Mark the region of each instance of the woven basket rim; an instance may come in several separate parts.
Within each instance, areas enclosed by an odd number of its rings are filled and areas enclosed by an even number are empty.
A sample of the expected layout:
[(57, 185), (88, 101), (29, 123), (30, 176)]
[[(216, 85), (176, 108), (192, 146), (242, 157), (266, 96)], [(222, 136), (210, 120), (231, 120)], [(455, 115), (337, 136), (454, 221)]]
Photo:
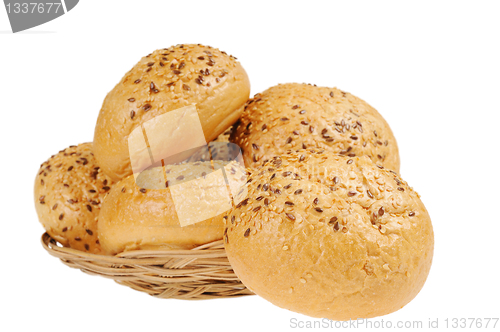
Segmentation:
[[(219, 250), (224, 248), (223, 240), (218, 240), (195, 247), (191, 249), (180, 249), (170, 250), (166, 249), (152, 250), (131, 250), (120, 253), (113, 256), (107, 255), (102, 255), (90, 253), (67, 247), (62, 246), (58, 246), (59, 242), (53, 238), (46, 232), (42, 234), (41, 241), (43, 247), (52, 255), (56, 257), (60, 255), (71, 255), (73, 259), (77, 259), (93, 261), (104, 261), (117, 264), (125, 264), (131, 259), (140, 259), (142, 260), (157, 257), (167, 256), (172, 257), (181, 256), (179, 257), (192, 256), (208, 258), (221, 257), (227, 257), (224, 251)], [(128, 263), (132, 263), (136, 261), (131, 261)]]
[(158, 250), (138, 250), (128, 251), (112, 256), (89, 253), (62, 246), (46, 232), (41, 237), (42, 246), (51, 255), (58, 258), (67, 266), (79, 269), (88, 274), (95, 275), (114, 280), (118, 283), (139, 291), (145, 292), (155, 297), (185, 299), (194, 300), (253, 295), (238, 278), (232, 269), (225, 252), (223, 240), (218, 240), (198, 246), (192, 249)]

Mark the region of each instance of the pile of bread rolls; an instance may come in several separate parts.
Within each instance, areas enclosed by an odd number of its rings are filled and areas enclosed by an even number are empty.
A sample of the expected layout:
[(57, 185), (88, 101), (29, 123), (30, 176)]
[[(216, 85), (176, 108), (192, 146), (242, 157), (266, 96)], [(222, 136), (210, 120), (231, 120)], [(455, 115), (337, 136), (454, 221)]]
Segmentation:
[[(112, 255), (129, 250), (188, 249), (223, 238), (229, 260), (236, 274), (249, 289), (277, 306), (314, 317), (342, 320), (380, 316), (398, 310), (414, 298), (423, 286), (430, 269), (433, 253), (433, 231), (430, 218), (419, 196), (399, 175), (399, 156), (396, 140), (388, 124), (376, 110), (361, 99), (338, 89), (305, 84), (279, 84), (249, 99), (250, 86), (247, 74), (237, 59), (213, 47), (199, 45), (180, 45), (158, 50), (142, 58), (106, 96), (97, 120), (93, 142), (65, 148), (42, 164), (35, 180), (35, 204), (39, 219), (48, 233), (62, 245), (95, 254)], [(227, 164), (227, 155), (215, 160), (201, 150), (168, 167), (163, 165), (143, 171), (140, 182), (132, 171), (128, 142), (129, 135), (145, 122), (172, 111), (195, 104), (206, 141), (218, 143), (216, 154), (225, 155), (235, 143), (241, 150), (246, 169), (233, 175), (246, 179), (246, 197), (232, 204), (232, 208), (206, 220), (182, 226), (171, 194), (176, 182), (158, 181), (160, 172), (167, 172), (172, 179), (182, 180), (204, 177)], [(219, 185), (213, 181), (204, 181), (208, 194)], [(193, 209), (201, 213), (210, 206), (201, 202)], [(188, 140), (179, 139), (176, 143), (182, 150)], [(192, 199), (188, 192), (183, 194), (186, 201)]]

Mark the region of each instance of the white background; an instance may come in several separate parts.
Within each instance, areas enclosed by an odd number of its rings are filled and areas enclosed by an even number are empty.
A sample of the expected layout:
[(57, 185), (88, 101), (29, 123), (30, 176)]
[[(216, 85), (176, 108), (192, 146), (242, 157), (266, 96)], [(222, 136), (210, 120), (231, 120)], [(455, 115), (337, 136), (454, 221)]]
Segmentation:
[(496, 1), (299, 1), (122, 1), (81, 1), (71, 12), (56, 20), (22, 33), (11, 34), (5, 10), (0, 6), (0, 116), (2, 190), (0, 201), (2, 214), (0, 331), (145, 331), (283, 331), (291, 329), (290, 319), (314, 320), (279, 308), (258, 297), (201, 301), (159, 300), (98, 277), (93, 277), (67, 267), (44, 251), (39, 241), (43, 230), (37, 220), (32, 195), (33, 182), (39, 165), (53, 154), (70, 145), (92, 140), (95, 122), (104, 96), (140, 58), (154, 50), (180, 43), (202, 43), (217, 47), (237, 57), (249, 74), (254, 94), (280, 82), (305, 82), (340, 88), (364, 99), (377, 109), (391, 125), (399, 144), (402, 162), (401, 176), (419, 192), (432, 217), (435, 233), (435, 257), (429, 277), (423, 289), (411, 303), (397, 312), (370, 321), (408, 321), (438, 319), (441, 328), (445, 319), (499, 317), (500, 188), (498, 155), (500, 74), (500, 3)]

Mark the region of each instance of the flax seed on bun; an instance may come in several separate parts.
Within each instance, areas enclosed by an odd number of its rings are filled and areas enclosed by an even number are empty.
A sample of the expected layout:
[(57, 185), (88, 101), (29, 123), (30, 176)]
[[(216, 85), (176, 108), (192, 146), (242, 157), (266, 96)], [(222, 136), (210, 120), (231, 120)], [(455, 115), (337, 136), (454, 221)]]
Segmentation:
[(245, 162), (248, 167), (255, 168), (274, 155), (278, 155), (290, 150), (294, 150), (302, 148), (317, 148), (349, 156), (359, 156), (366, 155), (374, 162), (398, 172), (400, 164), (397, 143), (389, 126), (382, 116), (372, 107), (364, 101), (350, 94), (335, 88), (319, 87), (306, 84), (289, 83), (274, 86), (259, 94), (249, 101), (236, 129), (230, 138), (231, 142), (238, 144), (242, 148)]
[[(148, 250), (167, 249), (190, 249), (203, 244), (222, 239), (223, 233), (223, 219), (227, 211), (231, 206), (231, 200), (223, 177), (214, 176), (216, 171), (227, 165), (231, 171), (231, 164), (216, 161), (212, 163), (208, 161), (173, 165), (152, 168), (142, 172), (136, 181), (132, 175), (118, 182), (106, 198), (99, 218), (98, 231), (99, 240), (106, 254), (113, 255), (124, 251), (144, 249)], [(205, 212), (210, 209), (215, 211), (212, 216), (194, 224), (183, 225), (180, 219), (184, 212), (196, 214)], [(228, 172), (228, 178), (240, 179), (245, 175), (236, 167), (234, 173)], [(203, 179), (202, 183), (189, 184), (198, 179)], [(164, 181), (165, 176), (168, 182)]]
[(424, 285), (432, 262), (434, 241), (431, 220), (418, 194), (394, 172), (376, 165), (367, 157), (348, 157), (317, 150), (295, 152), (272, 158), (250, 176), (248, 186), (248, 198), (230, 212), (225, 223), (225, 247), (230, 262), (236, 274), (249, 289), (277, 306), (314, 317), (342, 320), (373, 317), (388, 314), (401, 308), (413, 299)]
[[(179, 45), (164, 49), (157, 50), (141, 59), (121, 80), (107, 96), (104, 101), (96, 124), (94, 138), (94, 149), (96, 157), (102, 168), (111, 178), (118, 180), (132, 174), (130, 163), (127, 137), (135, 128), (159, 115), (190, 105), (196, 105), (205, 137), (206, 142), (212, 141), (238, 119), (249, 96), (250, 86), (247, 74), (236, 58), (209, 46), (197, 45)], [(183, 141), (178, 141), (179, 145), (188, 144)]]
[(102, 252), (97, 236), (97, 220), (103, 199), (113, 185), (113, 181), (102, 172), (94, 157), (92, 150), (92, 143), (85, 143), (77, 146), (71, 146), (61, 151), (42, 164), (36, 177), (34, 190), (35, 206), (40, 221), (50, 236), (62, 244), (78, 250), (99, 254)]

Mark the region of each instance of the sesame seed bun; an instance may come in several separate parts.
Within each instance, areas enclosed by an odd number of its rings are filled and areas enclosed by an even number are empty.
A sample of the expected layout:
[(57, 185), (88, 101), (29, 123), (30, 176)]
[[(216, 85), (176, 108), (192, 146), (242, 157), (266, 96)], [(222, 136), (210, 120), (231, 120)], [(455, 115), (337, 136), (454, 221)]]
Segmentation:
[(225, 247), (230, 262), (237, 275), (249, 289), (277, 306), (314, 317), (342, 320), (373, 317), (388, 314), (401, 308), (413, 299), (423, 286), (431, 267), (434, 241), (431, 220), (418, 194), (394, 172), (377, 166), (367, 157), (347, 157), (324, 152), (299, 151), (274, 158), (250, 176), (248, 186), (248, 198), (231, 211), (225, 224)]
[[(206, 142), (213, 140), (237, 120), (240, 115), (249, 96), (250, 86), (247, 74), (236, 58), (209, 46), (197, 45), (178, 45), (165, 49), (157, 50), (141, 59), (120, 81), (104, 100), (95, 128), (94, 147), (96, 157), (104, 171), (113, 179), (118, 180), (132, 174), (128, 146), (128, 135), (137, 127), (158, 116), (188, 105), (196, 105)], [(188, 144), (189, 139), (176, 142), (181, 145)]]
[(400, 162), (396, 140), (388, 124), (378, 112), (364, 101), (350, 94), (335, 88), (319, 87), (306, 84), (289, 83), (277, 85), (257, 95), (249, 101), (235, 131), (230, 138), (231, 142), (238, 144), (242, 148), (246, 166), (256, 168), (264, 161), (275, 155), (279, 155), (291, 149), (312, 148), (317, 148), (349, 156), (359, 156), (366, 155), (375, 162), (399, 173)]
[[(231, 198), (219, 168), (229, 166), (217, 161), (214, 168), (210, 162), (202, 162), (155, 167), (142, 172), (136, 181), (133, 175), (119, 181), (106, 198), (99, 220), (98, 233), (101, 244), (106, 253), (111, 255), (130, 250), (145, 249), (151, 250), (160, 249), (190, 249), (199, 245), (222, 239), (223, 229), (223, 217), (231, 207)], [(209, 216), (198, 223), (182, 224), (181, 217), (186, 220), (191, 216), (195, 216), (200, 213)], [(246, 175), (240, 171), (227, 175), (233, 178), (240, 178)], [(165, 178), (169, 181), (167, 188)], [(203, 182), (191, 182), (194, 180)]]
[(42, 164), (35, 180), (34, 193), (35, 205), (39, 220), (50, 236), (55, 239), (63, 245), (79, 250), (100, 254), (101, 248), (97, 236), (97, 220), (103, 199), (105, 195), (113, 185), (113, 181), (101, 171), (94, 157), (92, 150), (92, 143), (86, 143), (76, 146), (72, 146), (61, 151)]

